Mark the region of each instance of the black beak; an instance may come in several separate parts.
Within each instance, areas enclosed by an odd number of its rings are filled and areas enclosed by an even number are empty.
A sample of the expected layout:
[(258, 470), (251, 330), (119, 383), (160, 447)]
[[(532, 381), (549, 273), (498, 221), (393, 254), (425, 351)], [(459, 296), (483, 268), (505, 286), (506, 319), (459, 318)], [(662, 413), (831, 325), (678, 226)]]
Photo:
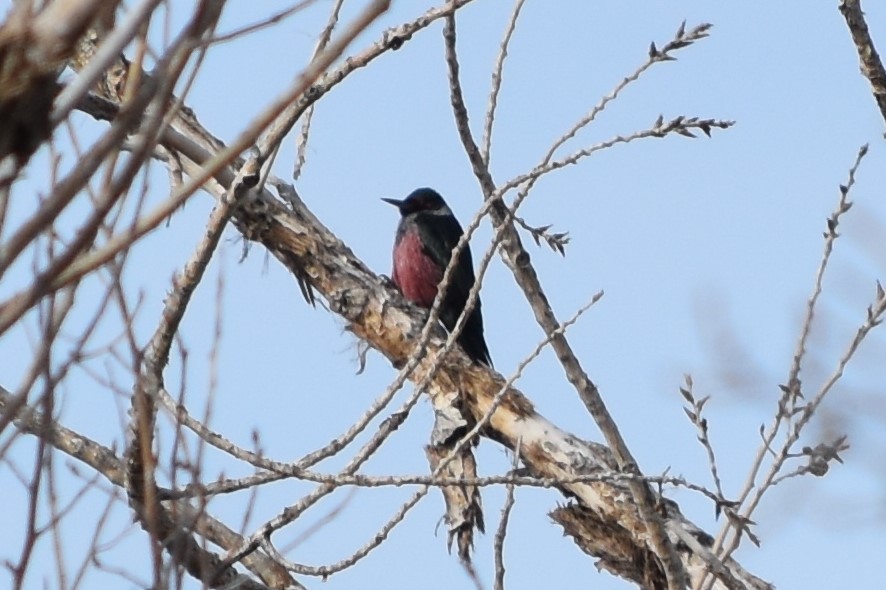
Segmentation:
[(404, 202), (403, 200), (399, 200), (390, 198), (381, 198), (381, 200), (394, 206), (398, 208), (398, 209), (402, 209)]

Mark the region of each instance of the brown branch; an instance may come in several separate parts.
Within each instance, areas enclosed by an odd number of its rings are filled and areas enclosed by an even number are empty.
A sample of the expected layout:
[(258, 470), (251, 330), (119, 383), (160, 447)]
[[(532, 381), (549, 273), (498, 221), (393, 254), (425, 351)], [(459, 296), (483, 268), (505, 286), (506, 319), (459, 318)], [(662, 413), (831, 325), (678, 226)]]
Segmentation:
[(121, 60), (124, 67), (129, 64), (120, 58), (124, 48), (134, 39), (150, 20), (154, 11), (162, 0), (142, 0), (138, 5), (127, 11), (124, 19), (110, 30), (91, 30), (80, 43), (77, 54), (72, 61), (73, 67), (79, 71), (78, 77), (60, 92), (53, 109), (52, 118), (54, 124), (61, 122), (102, 78), (101, 87), (105, 87), (108, 81), (104, 79), (111, 70), (125, 77), (126, 73), (119, 68), (111, 68), (112, 64)]
[[(51, 420), (46, 420), (43, 415), (28, 406), (17, 411), (12, 420), (19, 431), (37, 436), (53, 447), (87, 465), (107, 479), (112, 484), (121, 488), (125, 486), (126, 470), (123, 460), (112, 450)], [(175, 501), (173, 512), (179, 515), (178, 520), (167, 524), (181, 530), (174, 537), (181, 539), (184, 523), (214, 543), (224, 548), (235, 547), (243, 538), (204, 511), (199, 511), (190, 504), (182, 501)], [(287, 573), (263, 553), (259, 552), (244, 559), (244, 566), (263, 579), (268, 588), (278, 588), (298, 587)], [(0, 385), (0, 414), (10, 411), (10, 404), (16, 397)], [(203, 564), (217, 561), (219, 557), (193, 556), (194, 564)], [(242, 575), (234, 570), (227, 578), (247, 581)], [(242, 588), (266, 589), (264, 585), (257, 584), (253, 581)], [(196, 547), (202, 552), (200, 542), (189, 543), (191, 548)]]
[[(427, 357), (419, 362), (410, 379), (417, 383), (436, 371), (426, 390), (430, 396), (443, 396), (453, 391), (463, 392), (465, 409), (477, 423), (486, 422), (481, 434), (513, 450), (520, 448), (520, 456), (533, 474), (560, 482), (557, 487), (608, 526), (623, 532), (637, 556), (647, 563), (658, 562), (648, 540), (647, 523), (634, 504), (623, 500), (633, 494), (627, 483), (575, 481), (577, 477), (598, 472), (611, 473), (617, 466), (607, 448), (583, 441), (563, 431), (537, 413), (529, 401), (494, 372), (474, 364), (457, 349), (441, 359), (433, 359), (443, 346), (442, 329), (431, 325)], [(248, 196), (235, 211), (235, 225), (247, 238), (261, 243), (283, 264), (327, 301), (329, 309), (344, 319), (349, 330), (383, 353), (397, 367), (413, 359), (417, 344), (414, 337), (425, 324), (425, 314), (406, 303), (390, 285), (374, 274), (305, 207), (292, 188), (276, 179), (271, 182), (286, 197), (285, 202), (262, 186)], [(222, 145), (196, 138), (212, 137), (194, 121), (194, 130), (176, 130), (178, 144), (171, 146), (172, 131), (163, 139), (166, 146), (182, 153), (182, 169), (201, 185), (211, 174), (225, 187), (230, 187), (237, 169), (217, 164), (217, 151), (227, 151)], [(711, 539), (683, 518), (675, 504), (663, 500), (655, 507), (664, 513), (669, 532), (680, 538), (694, 538), (695, 547), (706, 548)], [(767, 584), (747, 573), (733, 560), (724, 562), (718, 588), (768, 588)], [(687, 571), (699, 574), (707, 564), (708, 556), (681, 543), (679, 557)], [(264, 543), (261, 531), (228, 555), (226, 561), (242, 557)], [(350, 72), (361, 63), (354, 57), (342, 69), (323, 77), (324, 91), (339, 79), (336, 72)], [(305, 504), (301, 502), (282, 513), (280, 522), (299, 514)], [(562, 327), (555, 319), (545, 334), (552, 339), (560, 335)], [(602, 538), (595, 554), (602, 559), (610, 549)], [(511, 217), (501, 202), (495, 203), (503, 220)], [(640, 560), (622, 565), (626, 568), (636, 567)], [(271, 532), (279, 525), (275, 520), (267, 530)], [(626, 473), (628, 482), (637, 479), (632, 473)], [(502, 231), (515, 232), (511, 224)], [(436, 9), (435, 19), (445, 10)]]
[[(311, 125), (316, 103), (306, 109), (302, 118), (301, 129), (296, 142), (297, 152), (292, 174), (292, 180), (297, 181), (301, 174), (306, 160), (308, 141), (310, 135)], [(344, 0), (336, 0), (330, 12), (327, 23), (320, 35), (317, 41), (314, 53), (316, 57), (327, 45), (331, 38), (332, 33), (339, 21), (341, 9), (343, 5)]]
[(862, 11), (860, 0), (840, 0), (839, 9), (845, 20), (858, 53), (861, 73), (867, 78), (871, 86), (872, 92), (885, 123), (886, 121), (886, 70), (875, 47)]
[[(504, 544), (511, 515), (515, 502), (515, 486), (512, 484), (508, 484), (506, 490), (506, 498), (501, 511), (500, 521), (494, 538), (493, 547), (495, 569), (494, 586), (494, 590), (504, 590), (505, 586), (504, 581), (505, 573)], [(512, 470), (515, 471), (519, 468), (520, 458), (519, 445), (513, 457)]]
[[(0, 163), (10, 154), (16, 161), (16, 169), (20, 168), (49, 136), (54, 125), (50, 119), (50, 113), (58, 88), (54, 81), (66, 62), (76, 51), (78, 40), (94, 20), (113, 13), (118, 2), (101, 0), (54, 0), (37, 10), (32, 2), (16, 2), (0, 29)], [(4, 169), (0, 181), (0, 187), (6, 186), (15, 177), (16, 171)]]
[[(106, 158), (114, 154), (125, 137), (140, 120), (146, 109), (150, 107), (146, 120), (149, 131), (141, 135), (132, 157), (115, 176), (112, 186), (108, 188), (104, 202), (96, 207), (66, 251), (51, 260), (46, 269), (38, 274), (31, 286), (0, 304), (0, 333), (4, 332), (42, 297), (71, 283), (97, 267), (82, 264), (84, 258), (90, 260), (98, 254), (105, 254), (108, 261), (143, 234), (136, 231), (126, 232), (111, 251), (107, 246), (98, 252), (82, 253), (89, 248), (104, 218), (120, 197), (129, 187), (143, 163), (150, 155), (162, 130), (163, 108), (195, 47), (192, 39), (200, 37), (204, 28), (213, 24), (206, 9), (198, 11), (164, 56), (157, 64), (156, 75), (147, 78), (123, 105), (119, 117), (108, 131), (81, 159), (79, 164), (60, 182), (54, 186), (53, 193), (41, 209), (12, 235), (4, 246), (0, 262), (0, 274), (14, 261), (16, 256), (67, 207)], [(193, 190), (179, 195), (182, 200), (193, 194)], [(206, 1), (210, 6), (218, 1)]]
[[(579, 361), (562, 333), (552, 338), (552, 345), (572, 384), (604, 435), (621, 470), (639, 476), (641, 471), (604, 404), (598, 390), (581, 366)], [(505, 228), (504, 250), (515, 277), (535, 312), (537, 320), (546, 334), (553, 334), (560, 325), (545, 296), (537, 276), (503, 203), (496, 202), (490, 214), (497, 229)], [(460, 137), (486, 200), (495, 200), (497, 190), (486, 162), (471, 134), (468, 117), (459, 82), (459, 67), (456, 54), (455, 16), (451, 15), (445, 19), (444, 34), (452, 104)], [(686, 576), (676, 550), (666, 534), (664, 525), (656, 509), (656, 501), (650, 488), (642, 481), (631, 480), (629, 487), (649, 538), (651, 547), (661, 562), (669, 590), (680, 590), (686, 587)]]
[(488, 166), (490, 162), (490, 156), (493, 128), (498, 101), (498, 96), (501, 89), (504, 64), (508, 54), (508, 48), (525, 0), (516, 0), (511, 14), (507, 23), (503, 37), (492, 73), (492, 79), (483, 131), (481, 155)]
[[(425, 324), (425, 313), (408, 304), (390, 285), (372, 272), (310, 212), (292, 190), (285, 205), (266, 189), (243, 202), (235, 215), (237, 226), (249, 238), (262, 244), (291, 271), (307, 278), (312, 288), (325, 299), (330, 310), (345, 319), (349, 330), (385, 355), (396, 367), (412, 359), (416, 344), (414, 337)], [(537, 476), (566, 479), (600, 469), (611, 471), (615, 467), (607, 450), (562, 431), (535, 412), (531, 403), (516, 389), (506, 388), (501, 404), (493, 410), (482, 434), (514, 450), (522, 438), (521, 456)], [(489, 412), (504, 382), (496, 373), (473, 364), (460, 350), (454, 350), (440, 363), (431, 360), (444, 343), (443, 329), (434, 327), (428, 346), (429, 353), (409, 379), (419, 383), (436, 364), (439, 371), (427, 388), (430, 395), (443, 395), (454, 390), (465, 392), (465, 407), (478, 422)], [(625, 485), (616, 493), (611, 484), (565, 483), (558, 487), (615, 526), (633, 532), (637, 551), (648, 552), (643, 541), (647, 527), (630, 503), (626, 504), (621, 499), (631, 491)], [(708, 538), (680, 515), (676, 506), (666, 503), (669, 527), (681, 527), (704, 542)], [(747, 573), (731, 559), (723, 567), (743, 583), (742, 588), (768, 588), (766, 584)], [(681, 555), (687, 570), (699, 572), (705, 557), (684, 551)], [(198, 153), (188, 153), (187, 157), (200, 158)]]
[[(815, 276), (812, 292), (806, 304), (805, 315), (786, 384), (780, 386), (781, 390), (773, 421), (765, 430), (761, 425), (761, 444), (757, 451), (734, 510), (730, 508), (733, 518), (724, 522), (713, 547), (718, 555), (728, 557), (739, 547), (741, 540), (747, 533), (747, 524), (767, 491), (777, 482), (786, 462), (798, 455), (792, 452), (806, 426), (824, 399), (840, 380), (846, 367), (869, 332), (880, 324), (886, 311), (886, 294), (878, 282), (874, 300), (867, 310), (866, 318), (838, 361), (834, 371), (807, 403), (802, 392), (800, 376), (803, 362), (807, 359), (807, 343), (823, 289), (823, 282), (830, 263), (835, 244), (840, 235), (837, 231), (844, 215), (852, 208), (852, 202), (848, 198), (861, 162), (868, 152), (868, 145), (860, 148), (850, 169), (846, 183), (839, 186), (839, 197), (836, 207), (826, 222), (823, 250)], [(764, 458), (773, 456), (767, 470), (763, 469)], [(774, 444), (778, 435), (784, 436), (779, 445)], [(810, 450), (811, 459), (816, 460), (815, 454)], [(818, 468), (822, 469), (819, 458)]]

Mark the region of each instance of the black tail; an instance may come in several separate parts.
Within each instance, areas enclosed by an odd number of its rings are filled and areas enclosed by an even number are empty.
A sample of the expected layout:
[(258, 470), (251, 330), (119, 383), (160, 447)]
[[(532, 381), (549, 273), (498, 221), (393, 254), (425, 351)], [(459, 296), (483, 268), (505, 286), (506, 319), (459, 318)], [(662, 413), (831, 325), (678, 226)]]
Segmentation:
[(479, 300), (467, 321), (461, 334), (458, 340), (464, 350), (474, 361), (492, 368), (493, 364), (491, 358), (484, 336), (482, 316)]

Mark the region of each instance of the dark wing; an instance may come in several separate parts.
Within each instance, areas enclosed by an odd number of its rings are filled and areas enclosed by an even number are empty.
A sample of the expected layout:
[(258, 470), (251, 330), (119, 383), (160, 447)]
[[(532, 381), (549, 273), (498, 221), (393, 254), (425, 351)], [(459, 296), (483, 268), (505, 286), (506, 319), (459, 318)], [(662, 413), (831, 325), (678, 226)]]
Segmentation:
[[(432, 259), (442, 271), (448, 266), (453, 249), (462, 235), (463, 231), (457, 220), (451, 216), (427, 216), (431, 219), (423, 220), (419, 219), (417, 225), (421, 234), (424, 253)], [(475, 281), (472, 258), (469, 247), (464, 247), (459, 256), (459, 264), (453, 269), (448, 284), (446, 296), (447, 307), (459, 312), (464, 309), (468, 294)], [(457, 318), (457, 314), (451, 321), (443, 320), (448, 329), (453, 326)]]
[[(469, 293), (475, 282), (471, 249), (467, 246), (460, 251), (459, 262), (451, 274), (446, 293), (446, 297), (439, 317), (449, 332), (454, 328), (459, 316), (465, 307)], [(417, 225), (422, 233), (423, 251), (443, 269), (448, 266), (452, 251), (463, 234), (463, 230), (456, 219), (451, 216), (435, 216), (432, 223), (421, 223)], [(492, 363), (484, 337), (481, 305), (479, 296), (459, 338), (459, 342), (469, 356), (476, 361), (492, 367)]]
[(451, 216), (441, 216), (424, 213), (416, 215), (415, 226), (419, 229), (424, 247), (424, 252), (430, 257), (442, 268), (447, 267), (453, 249), (463, 234), (463, 230), (457, 220)]

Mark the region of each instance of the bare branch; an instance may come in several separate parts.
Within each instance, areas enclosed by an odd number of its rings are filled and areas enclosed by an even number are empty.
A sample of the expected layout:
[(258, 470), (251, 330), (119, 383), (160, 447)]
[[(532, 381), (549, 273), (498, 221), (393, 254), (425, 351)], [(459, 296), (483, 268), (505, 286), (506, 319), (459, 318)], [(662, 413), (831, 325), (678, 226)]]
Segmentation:
[[(505, 230), (505, 251), (509, 257), (515, 277), (535, 310), (537, 319), (546, 334), (554, 334), (559, 324), (542, 292), (541, 286), (511, 221), (507, 219), (501, 203), (496, 203), (496, 188), (488, 168), (479, 151), (470, 131), (468, 117), (459, 82), (459, 66), (456, 54), (455, 17), (451, 15), (446, 18), (444, 36), (452, 105), (460, 137), (486, 200), (494, 201), (492, 217), (498, 231)], [(639, 469), (604, 405), (598, 391), (582, 368), (563, 335), (559, 334), (551, 342), (565, 368), (568, 377), (603, 433), (614, 453), (620, 469), (639, 476)], [(646, 484), (635, 482), (629, 483), (630, 490), (642, 518), (647, 526), (652, 548), (663, 564), (669, 590), (679, 590), (686, 587), (685, 573), (675, 549), (664, 531), (664, 526), (655, 509), (653, 495)]]
[[(316, 102), (305, 110), (303, 117), (301, 128), (297, 141), (297, 153), (292, 175), (292, 180), (298, 180), (304, 165), (306, 158), (307, 146), (311, 124)], [(316, 45), (314, 56), (324, 49), (330, 41), (332, 33), (339, 20), (340, 13), (344, 0), (336, 0), (330, 12), (329, 18), (326, 25), (321, 33)]]
[(490, 152), (495, 114), (498, 102), (498, 95), (501, 89), (503, 68), (508, 51), (508, 47), (525, 0), (515, 0), (514, 6), (506, 27), (497, 58), (493, 69), (490, 93), (487, 108), (482, 142), (481, 155), (488, 166), (490, 162)]
[[(504, 590), (505, 563), (504, 558), (504, 543), (507, 532), (507, 528), (510, 518), (511, 512), (515, 503), (515, 487), (509, 483), (506, 489), (506, 499), (501, 511), (501, 515), (498, 529), (497, 529), (493, 545), (495, 568), (495, 573), (494, 590)], [(519, 464), (519, 450), (521, 445), (518, 442), (517, 450), (514, 454), (514, 458), (512, 469), (516, 471)]]
[(858, 53), (861, 72), (869, 81), (873, 95), (883, 118), (886, 123), (886, 70), (875, 47), (867, 26), (861, 6), (860, 0), (840, 0), (839, 9), (845, 20)]
[[(740, 544), (742, 533), (748, 529), (741, 523), (750, 522), (750, 517), (788, 459), (792, 456), (791, 451), (803, 428), (807, 424), (822, 401), (841, 377), (846, 366), (870, 330), (877, 326), (886, 310), (886, 296), (878, 284), (874, 303), (868, 309), (867, 317), (839, 362), (834, 372), (811, 401), (805, 403), (799, 376), (803, 362), (807, 354), (807, 343), (823, 286), (824, 278), (838, 234), (837, 230), (843, 215), (849, 211), (852, 205), (848, 198), (849, 193), (855, 182), (855, 174), (868, 149), (866, 145), (860, 148), (853, 164), (849, 171), (847, 183), (839, 186), (839, 197), (837, 206), (827, 221), (822, 256), (816, 273), (812, 293), (806, 305), (806, 312), (786, 385), (780, 385), (781, 393), (772, 424), (766, 430), (761, 426), (762, 443), (758, 449), (745, 483), (737, 499), (741, 521), (727, 520), (719, 532), (714, 545), (714, 551), (720, 556), (730, 556)], [(772, 455), (772, 462), (762, 481), (758, 481), (765, 458)], [(779, 449), (773, 449), (773, 444), (778, 434), (784, 434), (784, 439)], [(712, 580), (708, 578), (706, 586), (696, 586), (709, 588)]]

